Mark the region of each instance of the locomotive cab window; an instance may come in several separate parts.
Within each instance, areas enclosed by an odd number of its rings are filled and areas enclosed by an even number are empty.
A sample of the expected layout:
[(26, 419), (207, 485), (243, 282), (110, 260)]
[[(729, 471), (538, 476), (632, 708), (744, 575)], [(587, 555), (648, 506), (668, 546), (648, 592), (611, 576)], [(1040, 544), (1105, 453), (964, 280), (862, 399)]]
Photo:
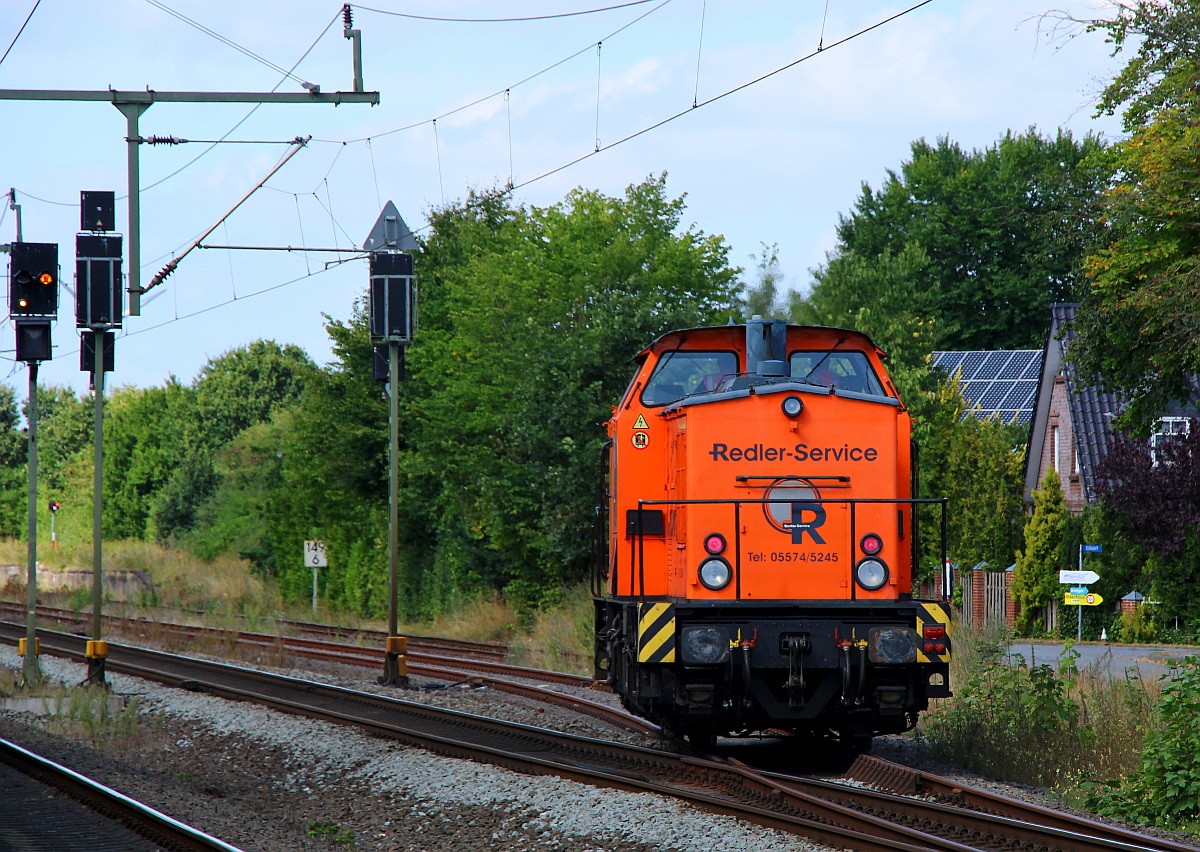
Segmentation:
[(790, 357), (790, 376), (798, 381), (873, 396), (886, 397), (887, 394), (864, 353), (853, 351), (843, 352), (826, 350), (793, 352)]
[(738, 367), (736, 354), (731, 352), (697, 351), (674, 350), (665, 354), (657, 365), (641, 395), (642, 405), (651, 406), (667, 405), (693, 393), (714, 391), (723, 380), (736, 375)]

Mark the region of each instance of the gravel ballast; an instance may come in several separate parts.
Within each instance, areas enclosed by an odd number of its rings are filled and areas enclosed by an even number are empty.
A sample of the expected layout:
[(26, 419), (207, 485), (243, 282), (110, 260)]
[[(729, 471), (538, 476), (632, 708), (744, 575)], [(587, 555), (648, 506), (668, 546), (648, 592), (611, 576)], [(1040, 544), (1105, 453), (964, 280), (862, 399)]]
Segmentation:
[[(826, 848), (801, 838), (701, 811), (667, 797), (596, 788), (558, 778), (523, 775), (496, 767), (441, 757), (352, 730), (118, 675), (107, 677), (115, 693), (138, 698), (141, 735), (93, 745), (44, 730), (45, 722), (27, 714), (0, 713), (0, 735), (245, 850), (445, 850), (451, 852), (550, 850), (573, 852), (676, 850), (737, 850), (812, 852)], [(84, 666), (42, 656), (42, 671), (52, 680), (77, 684), (86, 674)], [(11, 647), (0, 648), (0, 665), (19, 671), (20, 659)], [(544, 727), (557, 714), (531, 708)], [(459, 699), (477, 704), (486, 697), (477, 695)]]

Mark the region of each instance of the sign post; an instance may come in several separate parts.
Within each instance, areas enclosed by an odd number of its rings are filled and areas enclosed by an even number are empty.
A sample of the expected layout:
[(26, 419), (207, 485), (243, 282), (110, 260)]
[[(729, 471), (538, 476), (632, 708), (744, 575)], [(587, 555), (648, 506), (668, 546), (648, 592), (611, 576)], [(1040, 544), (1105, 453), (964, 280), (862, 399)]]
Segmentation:
[(1102, 553), (1102, 545), (1081, 543), (1079, 551), (1079, 570), (1059, 570), (1059, 583), (1073, 586), (1064, 596), (1064, 605), (1077, 605), (1077, 642), (1081, 641), (1082, 627), (1082, 606), (1097, 606), (1104, 601), (1101, 595), (1089, 593), (1086, 584), (1098, 582), (1101, 577), (1094, 571), (1083, 569), (1083, 553)]
[(313, 571), (313, 586), (312, 609), (315, 617), (317, 610), (318, 584), (318, 569), (328, 567), (325, 542), (321, 540), (305, 540), (304, 545), (304, 560), (306, 565), (311, 567)]

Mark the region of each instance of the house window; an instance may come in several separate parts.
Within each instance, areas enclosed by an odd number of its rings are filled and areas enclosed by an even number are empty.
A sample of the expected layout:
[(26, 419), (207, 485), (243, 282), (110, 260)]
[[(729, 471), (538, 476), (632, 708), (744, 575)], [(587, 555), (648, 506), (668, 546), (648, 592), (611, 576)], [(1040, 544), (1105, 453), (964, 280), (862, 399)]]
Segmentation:
[(1059, 426), (1052, 426), (1052, 466), (1055, 473), (1061, 475), (1060, 466), (1060, 447)]
[(1191, 422), (1189, 418), (1183, 417), (1164, 417), (1157, 422), (1151, 438), (1151, 454), (1153, 466), (1158, 466), (1157, 449), (1160, 444), (1174, 437), (1185, 437), (1189, 435)]

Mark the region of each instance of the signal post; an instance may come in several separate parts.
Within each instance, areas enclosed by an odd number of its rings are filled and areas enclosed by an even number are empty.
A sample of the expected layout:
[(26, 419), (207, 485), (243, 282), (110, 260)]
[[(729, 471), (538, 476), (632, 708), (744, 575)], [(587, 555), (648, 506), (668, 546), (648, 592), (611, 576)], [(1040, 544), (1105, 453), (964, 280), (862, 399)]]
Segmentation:
[(122, 236), (111, 232), (115, 219), (115, 203), (114, 192), (81, 193), (81, 232), (76, 235), (76, 325), (81, 331), (80, 370), (91, 374), (94, 400), (93, 589), (92, 639), (87, 642), (88, 682), (105, 683), (107, 644), (102, 638), (102, 488), (104, 374), (113, 370), (115, 362), (115, 335), (113, 330), (121, 327), (124, 310), (122, 283)]
[[(416, 291), (412, 255), (405, 252), (418, 248), (415, 239), (390, 200), (385, 206), (364, 245), (370, 259), (370, 280), (368, 294), (369, 333), (374, 347), (375, 375), (377, 379), (386, 378), (389, 402), (389, 488), (388, 517), (389, 620), (384, 672), (379, 683), (407, 686), (406, 637), (396, 635), (398, 631), (398, 454), (399, 433), (398, 384), (402, 377), (403, 347), (412, 341), (416, 323)], [(381, 352), (387, 350), (387, 373), (381, 378)]]
[(29, 370), (27, 418), (28, 422), (28, 542), (26, 636), (19, 645), (23, 660), (23, 677), (26, 684), (37, 684), (42, 678), (38, 660), (38, 642), (36, 634), (37, 546), (37, 439), (38, 414), (37, 375), (40, 362), (52, 358), (51, 325), (57, 316), (59, 288), (58, 244), (23, 242), (18, 232), (18, 240), (10, 246), (9, 310), (15, 324), (16, 340), (16, 360), (27, 363)]

